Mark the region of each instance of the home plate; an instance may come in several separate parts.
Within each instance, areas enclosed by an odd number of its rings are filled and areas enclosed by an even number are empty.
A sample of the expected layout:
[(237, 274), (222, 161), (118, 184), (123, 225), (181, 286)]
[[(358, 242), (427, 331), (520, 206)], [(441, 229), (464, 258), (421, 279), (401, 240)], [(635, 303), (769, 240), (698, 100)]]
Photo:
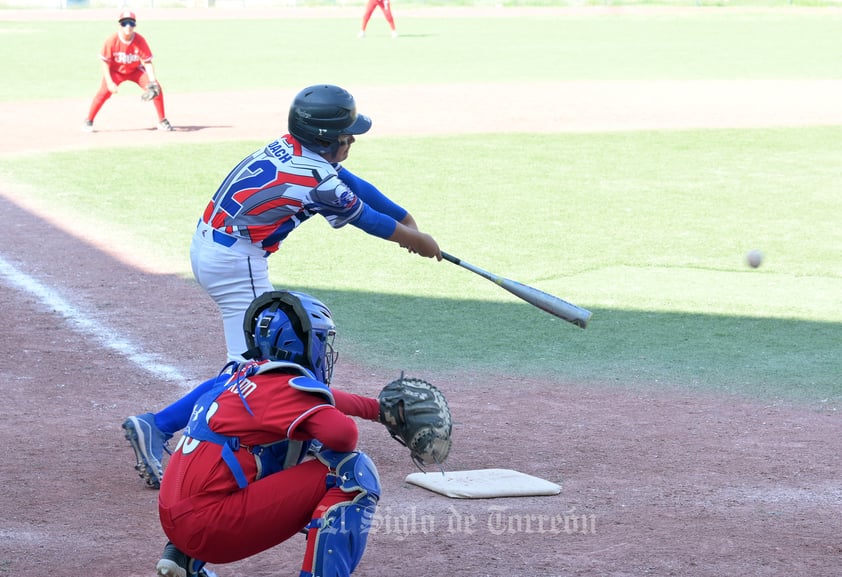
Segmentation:
[(561, 486), (537, 477), (509, 469), (479, 469), (481, 470), (448, 471), (443, 474), (436, 472), (425, 473), (419, 472), (410, 474), (405, 478), (407, 482), (452, 498), (474, 499), (506, 497), (557, 495), (561, 490)]

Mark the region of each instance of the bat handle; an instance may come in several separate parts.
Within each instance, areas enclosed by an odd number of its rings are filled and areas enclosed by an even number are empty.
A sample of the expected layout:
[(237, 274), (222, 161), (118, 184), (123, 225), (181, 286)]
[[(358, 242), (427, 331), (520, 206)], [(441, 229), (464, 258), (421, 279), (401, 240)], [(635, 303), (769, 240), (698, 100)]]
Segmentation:
[(441, 251), (442, 258), (452, 263), (459, 265), (461, 264), (461, 259), (458, 258), (444, 251)]

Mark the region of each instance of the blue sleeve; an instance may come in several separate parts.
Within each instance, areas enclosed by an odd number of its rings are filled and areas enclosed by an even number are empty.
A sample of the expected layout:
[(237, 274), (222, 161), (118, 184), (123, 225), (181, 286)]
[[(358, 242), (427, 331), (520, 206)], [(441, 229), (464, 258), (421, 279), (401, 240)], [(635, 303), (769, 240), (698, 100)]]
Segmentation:
[(401, 222), (409, 212), (395, 203), (378, 190), (375, 186), (351, 173), (347, 168), (342, 167), (338, 172), (339, 177), (354, 193), (358, 197), (366, 204), (376, 211), (392, 217), (396, 221)]
[(397, 226), (397, 222), (392, 218), (371, 208), (368, 204), (364, 204), (363, 209), (357, 219), (353, 220), (350, 224), (372, 235), (380, 238), (387, 239), (392, 236)]
[(230, 375), (219, 375), (198, 385), (188, 393), (156, 414), (154, 418), (156, 426), (164, 433), (171, 435), (185, 428), (189, 422), (195, 402), (203, 395), (214, 388), (218, 384), (218, 380), (222, 378), (221, 382), (225, 382)]

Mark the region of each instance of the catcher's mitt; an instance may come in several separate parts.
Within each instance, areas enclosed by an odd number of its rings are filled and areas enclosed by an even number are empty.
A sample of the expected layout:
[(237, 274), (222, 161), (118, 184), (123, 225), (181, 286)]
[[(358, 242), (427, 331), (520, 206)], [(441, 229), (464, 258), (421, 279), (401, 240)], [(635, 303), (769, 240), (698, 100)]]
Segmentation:
[(403, 376), (385, 386), (378, 396), (380, 408), (380, 422), (385, 425), (391, 436), (410, 450), (411, 457), (420, 469), (424, 465), (442, 464), (448, 457), (451, 446), (452, 420), (448, 403), (441, 391), (429, 383), (419, 379), (407, 378)]
[(161, 94), (161, 90), (159, 84), (156, 82), (150, 82), (141, 96), (142, 101), (146, 102), (151, 100), (155, 98)]

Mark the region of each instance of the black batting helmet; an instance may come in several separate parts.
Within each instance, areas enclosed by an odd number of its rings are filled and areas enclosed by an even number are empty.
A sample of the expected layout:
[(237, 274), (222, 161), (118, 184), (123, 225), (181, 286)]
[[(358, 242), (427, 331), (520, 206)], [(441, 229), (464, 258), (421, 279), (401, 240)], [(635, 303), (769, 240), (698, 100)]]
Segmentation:
[(304, 89), (296, 95), (290, 108), (288, 126), (289, 133), (306, 146), (319, 154), (332, 153), (337, 149), (339, 136), (345, 134), (355, 135), (367, 132), (372, 124), (370, 117), (357, 113), (354, 97), (347, 91), (336, 85), (315, 85)]

